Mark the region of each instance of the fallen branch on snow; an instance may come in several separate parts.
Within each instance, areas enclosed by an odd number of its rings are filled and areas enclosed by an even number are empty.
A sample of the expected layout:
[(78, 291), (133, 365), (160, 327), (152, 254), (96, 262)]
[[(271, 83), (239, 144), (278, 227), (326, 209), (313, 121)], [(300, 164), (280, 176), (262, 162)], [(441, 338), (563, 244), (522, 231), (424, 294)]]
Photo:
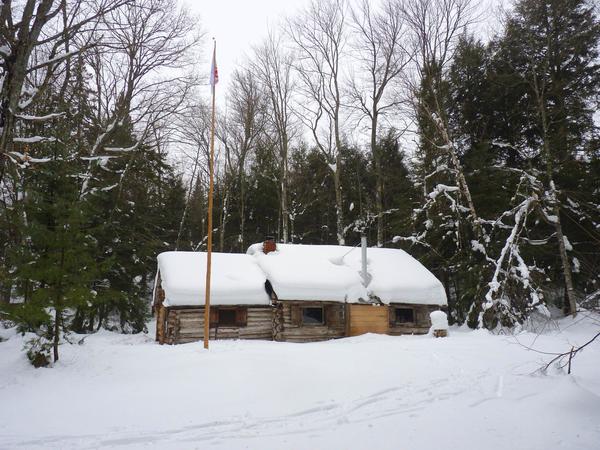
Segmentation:
[(567, 367), (568, 369), (567, 373), (571, 375), (571, 363), (573, 358), (584, 348), (590, 344), (600, 336), (600, 331), (590, 339), (590, 340), (578, 347), (572, 347), (570, 351), (558, 354), (551, 360), (550, 360), (542, 370), (542, 372), (546, 372), (552, 364), (557, 363), (559, 368), (563, 369), (563, 368)]

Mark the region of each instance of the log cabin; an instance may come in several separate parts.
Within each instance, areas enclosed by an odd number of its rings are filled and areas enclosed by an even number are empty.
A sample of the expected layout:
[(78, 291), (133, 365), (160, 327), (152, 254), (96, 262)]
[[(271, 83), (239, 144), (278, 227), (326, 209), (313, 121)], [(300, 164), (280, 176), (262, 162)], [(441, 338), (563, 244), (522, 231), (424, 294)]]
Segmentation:
[[(305, 342), (318, 341), (370, 333), (397, 335), (427, 333), (431, 325), (428, 313), (446, 306), (446, 294), (440, 281), (415, 259), (402, 250), (392, 249), (323, 245), (278, 244), (270, 239), (262, 243), (251, 245), (246, 254), (213, 253), (213, 264), (211, 290), (210, 339), (273, 339), (278, 341)], [(157, 342), (171, 344), (203, 340), (206, 253), (197, 252), (166, 252), (158, 255), (158, 267), (153, 304), (157, 317)]]
[[(211, 300), (209, 334), (209, 339), (272, 339), (273, 308), (265, 287), (266, 278), (254, 259), (246, 254), (234, 254), (212, 253)], [(176, 344), (204, 340), (204, 315), (205, 293), (206, 253), (200, 252), (165, 252), (158, 255), (158, 267), (153, 298), (153, 308), (157, 318), (156, 339), (161, 344)]]
[(278, 244), (273, 242), (252, 245), (246, 252), (256, 258), (267, 279), (267, 287), (275, 309), (273, 336), (275, 340), (302, 342), (322, 340), (371, 333), (377, 333), (394, 335), (427, 333), (431, 325), (428, 313), (447, 306), (446, 293), (440, 281), (419, 262), (401, 249), (393, 249), (321, 245)]
[(256, 259), (259, 266), (265, 274), (267, 281), (267, 288), (274, 306), (274, 341), (311, 342), (343, 337), (346, 335), (346, 310), (345, 305), (349, 294), (356, 286), (356, 276), (341, 265), (332, 263), (329, 258), (342, 252), (344, 247), (286, 244), (276, 244), (272, 241), (261, 244), (256, 244), (250, 247), (247, 253)]

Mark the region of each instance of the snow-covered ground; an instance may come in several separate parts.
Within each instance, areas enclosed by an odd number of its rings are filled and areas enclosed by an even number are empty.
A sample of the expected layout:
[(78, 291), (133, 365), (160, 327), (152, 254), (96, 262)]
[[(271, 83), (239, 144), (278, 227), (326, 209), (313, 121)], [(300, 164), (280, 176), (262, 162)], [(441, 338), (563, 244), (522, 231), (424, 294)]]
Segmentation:
[(470, 450), (600, 449), (600, 340), (594, 342), (573, 360), (573, 375), (554, 370), (543, 376), (535, 371), (552, 357), (529, 350), (525, 346), (548, 352), (564, 351), (587, 340), (600, 329), (600, 316), (580, 317), (575, 321), (563, 319), (559, 329), (550, 327), (544, 334), (493, 335), (487, 332), (451, 328), (449, 338), (435, 339), (428, 336), (391, 336), (368, 335), (321, 343), (304, 344), (240, 341), (213, 341), (209, 352), (197, 343), (175, 346), (157, 346), (149, 335), (124, 335), (102, 332), (87, 337), (82, 345), (61, 345), (61, 361), (52, 369), (33, 369), (21, 351), (23, 339), (11, 330), (0, 330), (6, 340), (0, 343), (0, 449), (50, 449), (133, 448), (187, 449), (202, 448), (229, 449), (453, 449)]

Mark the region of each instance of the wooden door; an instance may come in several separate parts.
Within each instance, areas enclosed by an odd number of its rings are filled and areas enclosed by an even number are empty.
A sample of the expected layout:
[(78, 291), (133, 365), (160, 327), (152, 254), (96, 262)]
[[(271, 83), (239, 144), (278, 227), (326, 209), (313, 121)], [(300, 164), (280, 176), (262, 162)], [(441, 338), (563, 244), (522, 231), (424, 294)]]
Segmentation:
[(375, 306), (373, 305), (348, 304), (348, 336), (355, 336), (367, 333), (372, 333), (387, 334), (389, 323), (388, 312), (388, 307), (384, 305)]

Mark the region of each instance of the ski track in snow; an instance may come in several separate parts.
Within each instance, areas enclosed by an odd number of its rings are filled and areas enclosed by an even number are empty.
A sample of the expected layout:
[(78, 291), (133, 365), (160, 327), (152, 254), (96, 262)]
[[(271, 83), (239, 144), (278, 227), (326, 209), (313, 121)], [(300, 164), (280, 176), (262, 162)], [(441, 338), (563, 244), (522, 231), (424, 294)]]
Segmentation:
[(134, 432), (115, 433), (114, 437), (106, 438), (102, 435), (53, 436), (19, 442), (13, 442), (9, 439), (2, 443), (2, 447), (13, 445), (24, 448), (46, 447), (55, 443), (64, 446), (73, 445), (77, 448), (117, 447), (148, 442), (158, 443), (165, 439), (183, 442), (197, 442), (215, 439), (215, 435), (219, 435), (219, 440), (239, 439), (251, 439), (266, 435), (275, 436), (324, 431), (343, 425), (375, 420), (379, 418), (413, 413), (424, 410), (426, 405), (434, 401), (442, 401), (450, 399), (467, 391), (468, 385), (458, 390), (448, 388), (449, 378), (442, 378), (428, 381), (428, 385), (419, 387), (410, 385), (388, 388), (346, 403), (331, 403), (303, 410), (280, 417), (251, 418), (243, 417), (230, 420), (214, 421), (151, 433), (141, 435)]
[[(121, 449), (256, 448), (260, 449), (367, 448), (396, 449), (393, 438), (400, 433), (405, 439), (406, 448), (427, 449), (437, 447), (478, 449), (484, 440), (488, 449), (539, 449), (598, 450), (600, 439), (600, 347), (591, 347), (574, 361), (575, 376), (533, 374), (544, 358), (515, 344), (511, 337), (453, 330), (449, 338), (365, 336), (318, 344), (292, 344), (232, 341), (214, 343), (212, 353), (204, 353), (195, 343), (174, 347), (155, 345), (147, 336), (122, 336), (105, 332), (88, 337), (84, 345), (63, 346), (63, 360), (57, 368), (33, 370), (16, 351), (22, 344), (16, 336), (0, 345), (0, 397), (9, 400), (0, 402), (0, 449)], [(104, 394), (118, 396), (137, 390), (136, 395), (127, 398), (140, 413), (125, 419), (119, 404), (94, 405)], [(57, 427), (20, 425), (30, 419), (23, 411), (34, 411), (38, 401), (42, 412), (53, 410), (58, 417)], [(580, 335), (533, 336), (546, 352), (564, 342), (582, 341)], [(77, 398), (89, 392), (90, 399), (81, 398), (81, 419), (68, 403), (47, 407), (71, 388)], [(293, 391), (297, 384), (321, 380), (329, 385), (313, 391), (309, 389), (277, 400), (288, 383)], [(203, 380), (215, 384), (205, 409), (198, 388), (189, 399), (186, 390)], [(256, 398), (236, 385), (240, 392), (225, 396), (221, 407), (221, 388), (241, 381), (257, 391)], [(164, 414), (165, 421), (155, 419), (155, 413)], [(233, 366), (249, 372), (230, 372)], [(15, 403), (20, 400), (27, 404), (19, 409)], [(164, 378), (176, 374), (169, 384)], [(272, 392), (274, 398), (262, 398)]]

